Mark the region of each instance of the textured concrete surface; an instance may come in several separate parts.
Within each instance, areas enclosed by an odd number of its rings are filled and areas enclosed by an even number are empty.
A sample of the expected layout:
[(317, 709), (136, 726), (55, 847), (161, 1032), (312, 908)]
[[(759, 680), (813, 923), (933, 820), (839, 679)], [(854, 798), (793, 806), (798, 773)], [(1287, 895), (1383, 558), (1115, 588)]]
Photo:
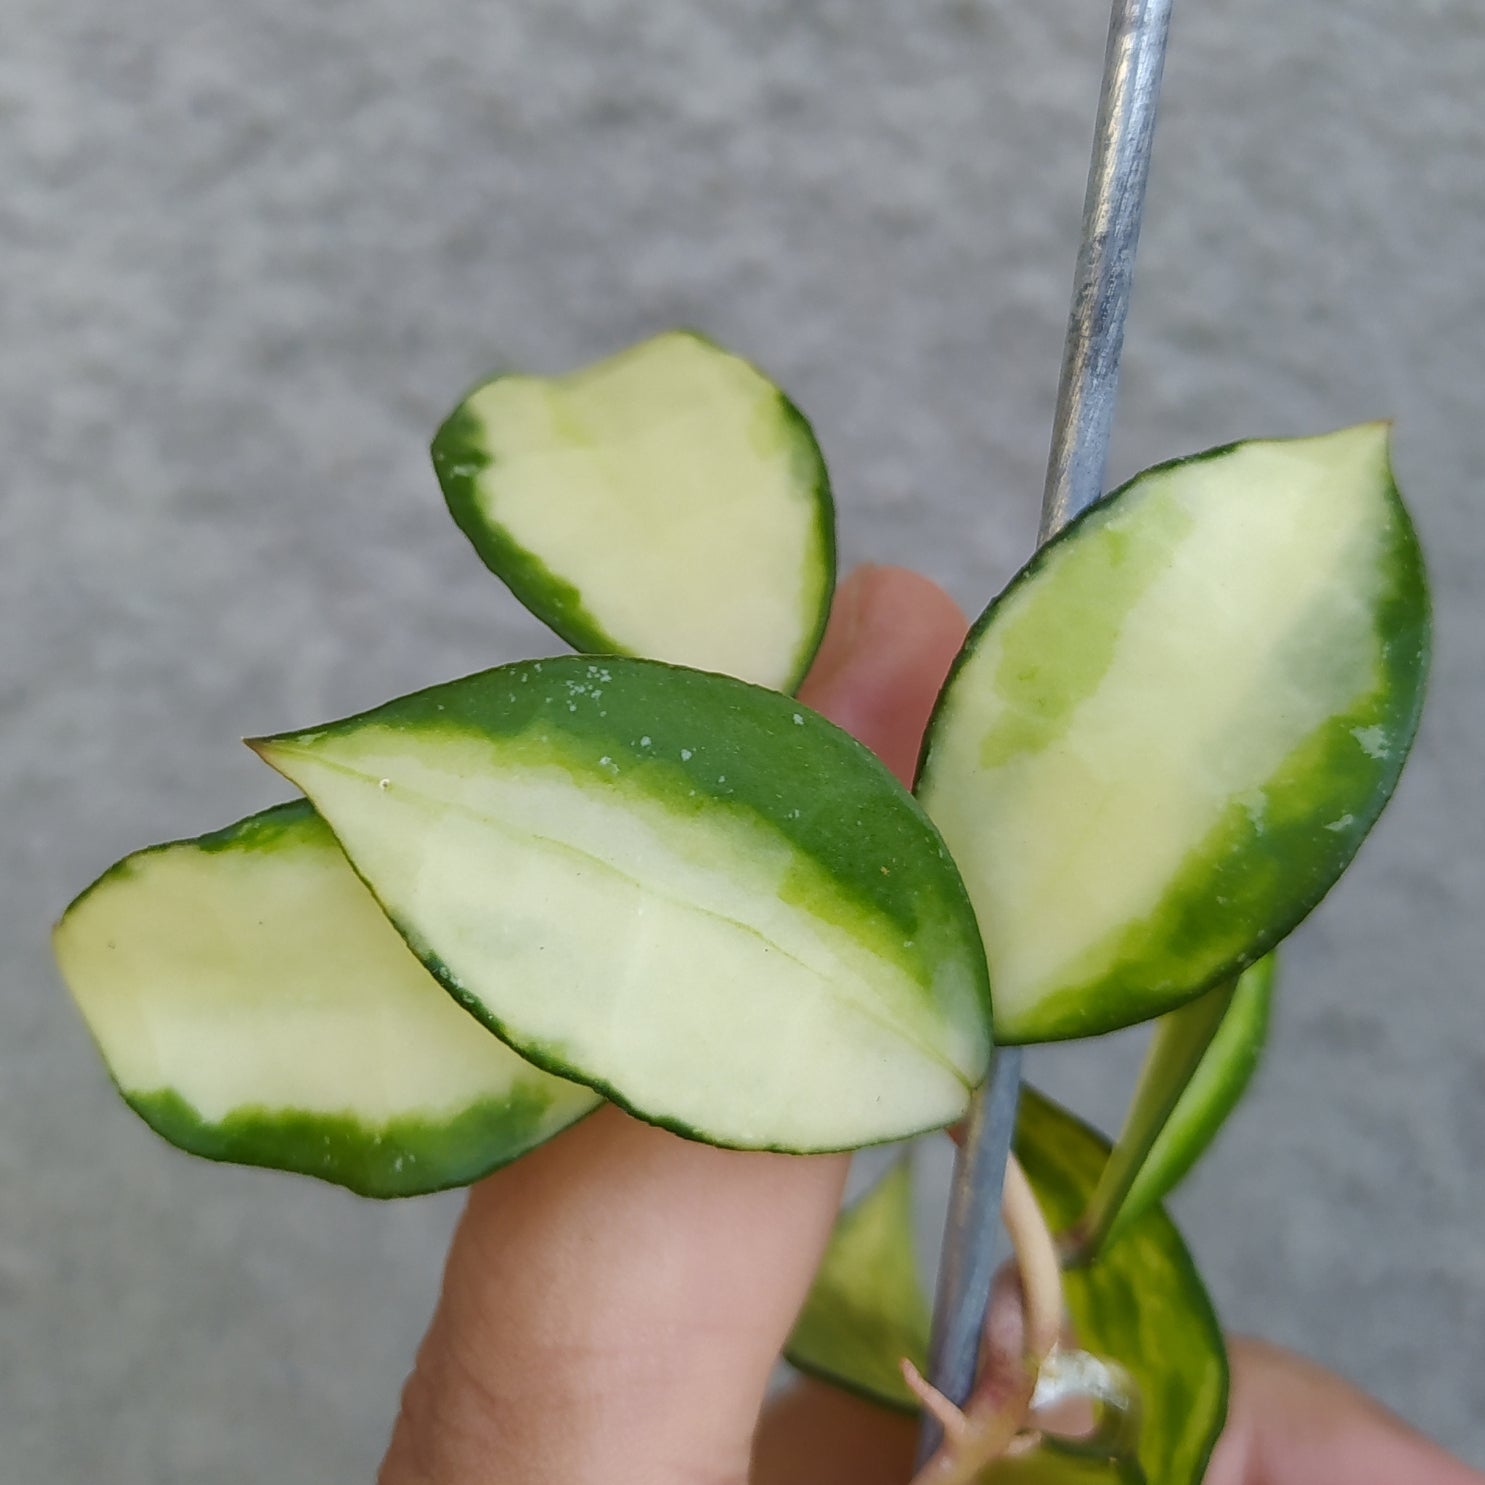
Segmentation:
[[(44, 930), (69, 896), (125, 850), (234, 819), (281, 794), (236, 738), (344, 712), (548, 643), (490, 580), (442, 513), (423, 446), (464, 384), (494, 366), (563, 369), (678, 321), (702, 327), (769, 367), (812, 415), (836, 475), (847, 555), (919, 564), (978, 607), (1030, 548), (1106, 14), (1098, 0), (643, 4), (241, 0), (3, 0), (0, 61), (0, 788), (4, 795), (0, 1018), (0, 1477), (16, 1483), (347, 1482), (369, 1478), (432, 1293), (454, 1200), (376, 1207), (297, 1179), (197, 1164), (162, 1145), (118, 1105), (49, 964)], [(1179, 6), (1111, 474), (1240, 435), (1310, 431), (1395, 414), (1398, 468), (1421, 525), (1437, 587), (1438, 654), (1430, 713), (1406, 785), (1351, 876), (1292, 946), (1274, 1048), (1252, 1099), (1178, 1206), (1228, 1321), (1316, 1353), (1485, 1464), (1485, 1038), (1480, 1006), (1484, 689), (1481, 558), (1485, 23), (1474, 0), (1354, 0), (1345, 6)], [(1043, 1058), (1044, 1074), (1094, 1116), (1115, 1118), (1135, 1048)]]

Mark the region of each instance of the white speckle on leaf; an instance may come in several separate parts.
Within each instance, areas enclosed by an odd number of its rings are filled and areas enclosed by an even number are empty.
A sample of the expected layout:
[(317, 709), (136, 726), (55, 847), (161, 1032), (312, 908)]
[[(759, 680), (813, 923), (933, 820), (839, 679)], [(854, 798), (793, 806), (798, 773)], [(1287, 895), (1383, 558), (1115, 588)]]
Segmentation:
[(1354, 815), (1347, 813), (1328, 823), (1324, 827), (1327, 831), (1338, 833), (1344, 831), (1354, 823)]
[(793, 721), (795, 725), (802, 726), (804, 725), (804, 720), (802, 714), (798, 713), (793, 713)]
[(391, 788), (391, 780), (388, 778), (380, 778), (378, 785), (379, 789), (385, 791)]
[(640, 737), (639, 744), (642, 747), (647, 747), (651, 746), (651, 738), (647, 735)]
[(693, 754), (692, 750), (688, 748), (682, 748), (680, 751), (680, 757), (682, 761), (689, 761)]
[(1386, 759), (1390, 754), (1385, 729), (1375, 725), (1353, 729), (1352, 735), (1370, 759), (1381, 761)]

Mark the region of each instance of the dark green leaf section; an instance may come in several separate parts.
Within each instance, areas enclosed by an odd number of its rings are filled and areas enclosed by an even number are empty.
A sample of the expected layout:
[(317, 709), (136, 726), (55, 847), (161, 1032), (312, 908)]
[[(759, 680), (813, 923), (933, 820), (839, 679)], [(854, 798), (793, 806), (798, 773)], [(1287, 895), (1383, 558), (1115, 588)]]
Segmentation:
[[(573, 778), (647, 805), (658, 801), (676, 819), (724, 818), (730, 811), (768, 827), (812, 864), (784, 881), (782, 897), (867, 940), (869, 947), (904, 964), (920, 983), (931, 984), (944, 961), (951, 960), (980, 985), (988, 1018), (988, 983), (976, 920), (958, 874), (937, 831), (910, 795), (870, 751), (810, 708), (779, 693), (722, 676), (644, 660), (571, 656), (513, 664), (419, 691), (364, 713), (304, 732), (263, 740), (265, 744), (310, 747), (327, 732), (345, 736), (366, 728), (413, 739), (427, 734), (488, 744), (487, 766), (563, 767)], [(834, 901), (821, 898), (816, 867), (827, 873)], [(871, 919), (884, 930), (871, 942)]]
[(158, 1133), (181, 1149), (217, 1161), (272, 1168), (317, 1177), (366, 1197), (393, 1198), (423, 1194), (469, 1184), (546, 1140), (571, 1118), (570, 1113), (554, 1125), (551, 1100), (534, 1090), (518, 1091), (508, 1098), (484, 1100), (438, 1120), (400, 1118), (374, 1129), (351, 1117), (280, 1110), (238, 1109), (221, 1122), (206, 1122), (175, 1092), (168, 1090), (150, 1094), (123, 1093), (127, 1102)]
[[(1135, 1379), (1142, 1407), (1138, 1460), (1151, 1485), (1199, 1485), (1227, 1412), (1227, 1367), (1225, 1346), (1219, 1325), (1185, 1245), (1168, 1217), (1157, 1207), (1129, 1225), (1121, 1241), (1089, 1267), (1065, 1274), (1066, 1298), (1079, 1347), (1121, 1364)], [(1054, 1230), (1070, 1228), (1082, 1213), (1108, 1157), (1109, 1145), (1085, 1124), (1029, 1088), (1023, 1093), (1015, 1147)]]
[(784, 1357), (797, 1369), (891, 1407), (915, 1414), (919, 1405), (902, 1378), (898, 1360), (906, 1356), (922, 1371), (926, 1366), (930, 1316), (918, 1273), (912, 1238), (912, 1185), (910, 1167), (904, 1158), (876, 1186), (839, 1216), (824, 1258), (786, 1348)]
[(626, 648), (607, 633), (585, 604), (581, 592), (510, 535), (505, 527), (486, 518), (480, 494), (480, 477), (492, 464), (482, 423), (464, 402), (440, 426), (432, 445), (432, 461), (450, 513), (485, 565), (505, 583), (515, 597), (532, 613), (578, 651), (593, 654), (623, 654)]
[(823, 454), (815, 437), (812, 426), (799, 408), (781, 391), (778, 396), (777, 415), (788, 433), (789, 454), (797, 486), (810, 490), (816, 512), (814, 536), (822, 569), (821, 596), (813, 625), (803, 636), (793, 675), (780, 689), (792, 695), (803, 681), (819, 649), (827, 625), (838, 575), (838, 556), (834, 502)]
[[(300, 849), (307, 846), (328, 846), (336, 849), (333, 834), (306, 799), (296, 799), (267, 809), (230, 825), (178, 844), (189, 844), (209, 854), (227, 851), (271, 852), (283, 848)], [(158, 846), (150, 851), (165, 850), (167, 846)], [(137, 853), (139, 857), (146, 856), (148, 852)]]
[(339, 851), (332, 832), (306, 799), (297, 799), (274, 806), (203, 835), (158, 843), (133, 852), (112, 864), (74, 898), (63, 914), (64, 920), (94, 892), (127, 879), (148, 868), (151, 857), (189, 847), (214, 855), (231, 850), (272, 852), (281, 848), (316, 847), (327, 846)]

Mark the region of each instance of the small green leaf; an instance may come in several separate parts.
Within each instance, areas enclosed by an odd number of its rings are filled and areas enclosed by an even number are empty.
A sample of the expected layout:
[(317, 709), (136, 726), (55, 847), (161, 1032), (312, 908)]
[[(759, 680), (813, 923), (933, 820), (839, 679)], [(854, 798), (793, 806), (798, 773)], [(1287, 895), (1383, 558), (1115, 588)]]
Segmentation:
[(597, 1088), (642, 1117), (719, 1144), (793, 1150), (845, 1149), (938, 1127), (960, 1116), (988, 1061), (988, 985), (974, 916), (941, 840), (911, 797), (866, 749), (817, 714), (775, 692), (722, 677), (641, 660), (565, 658), (506, 666), (400, 699), (359, 717), (255, 744), (266, 759), (307, 792), (412, 949), (458, 999), (533, 1062)]
[(1318, 438), (1244, 443), (1154, 468), (1095, 506), (1035, 557), (978, 622), (942, 694), (926, 740), (917, 789), (961, 869), (986, 937), (999, 1039), (1016, 1043), (1091, 1035), (1163, 1013), (1234, 977), (1288, 933), (1338, 879), (1391, 793), (1411, 743), (1421, 706), (1429, 636), (1428, 598), (1420, 550), (1390, 473), (1385, 425), (1366, 425)]
[(1124, 1126), (1089, 1207), (1077, 1226), (1076, 1237), (1081, 1251), (1091, 1254), (1117, 1240), (1119, 1233), (1144, 1212), (1160, 1203), (1200, 1158), (1239, 1101), (1256, 1068), (1266, 1036), (1275, 970), (1273, 954), (1248, 969), (1235, 983), (1215, 989), (1159, 1019)]
[[(1225, 1345), (1218, 1322), (1185, 1245), (1168, 1217), (1157, 1206), (1128, 1224), (1119, 1244), (1104, 1251), (1091, 1266), (1064, 1273), (1065, 1293), (1078, 1347), (1122, 1366), (1135, 1381), (1140, 1407), (1138, 1462), (1152, 1485), (1198, 1485), (1226, 1417), (1227, 1369)], [(1066, 1111), (1029, 1088), (1023, 1093), (1015, 1147), (1054, 1231), (1067, 1228), (1081, 1215), (1109, 1156), (1108, 1143)]]
[(930, 1315), (916, 1264), (912, 1232), (913, 1203), (911, 1169), (905, 1157), (838, 1218), (827, 1251), (785, 1350), (785, 1358), (798, 1369), (892, 1407), (916, 1413), (918, 1404), (902, 1377), (898, 1361), (905, 1356), (921, 1370), (925, 1369)]
[(305, 1173), (375, 1197), (412, 1195), (468, 1183), (540, 1143), (597, 1105), (596, 1093), (529, 1065), (454, 1004), (412, 955), (352, 870), (328, 828), (306, 802), (296, 800), (200, 838), (148, 848), (118, 862), (70, 906), (55, 930), (53, 945), (63, 974), (123, 1097), (158, 1132), (181, 1148), (210, 1158)]
[[(1208, 1299), (1180, 1235), (1158, 1206), (1131, 1221), (1121, 1242), (1090, 1266), (1063, 1275), (1077, 1347), (1123, 1368), (1137, 1389), (1135, 1417), (1085, 1440), (1051, 1439), (1023, 1457), (998, 1463), (987, 1479), (1053, 1485), (1198, 1485), (1225, 1418), (1227, 1377), (1225, 1344)], [(807, 1370), (894, 1407), (906, 1406), (906, 1397), (889, 1384), (902, 1354), (919, 1364), (927, 1349), (926, 1302), (906, 1281), (912, 1213), (905, 1166), (899, 1166), (888, 1181), (843, 1213), (806, 1307), (811, 1345)], [(1015, 1148), (1052, 1227), (1065, 1228), (1085, 1208), (1108, 1158), (1108, 1143), (1067, 1112), (1031, 1089), (1023, 1091)]]
[(803, 676), (821, 638), (835, 580), (834, 517), (826, 469), (809, 426), (788, 399), (752, 366), (692, 333), (672, 331), (562, 378), (503, 375), (476, 388), (445, 422), (432, 444), (434, 465), (451, 513), (485, 562), (528, 608), (580, 651), (657, 658), (792, 691)]

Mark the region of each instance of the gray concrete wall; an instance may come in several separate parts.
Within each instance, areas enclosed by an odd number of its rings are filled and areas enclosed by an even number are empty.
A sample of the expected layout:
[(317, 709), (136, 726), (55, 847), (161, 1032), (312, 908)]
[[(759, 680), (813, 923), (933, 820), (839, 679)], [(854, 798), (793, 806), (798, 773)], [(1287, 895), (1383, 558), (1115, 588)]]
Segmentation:
[[(1102, 0), (642, 4), (639, 0), (315, 0), (2, 0), (0, 21), (0, 777), (4, 883), (0, 991), (0, 1479), (14, 1483), (347, 1482), (369, 1477), (434, 1288), (455, 1199), (376, 1207), (299, 1179), (198, 1164), (163, 1146), (118, 1105), (49, 964), (44, 932), (71, 894), (127, 849), (234, 819), (282, 793), (237, 738), (345, 712), (549, 643), (483, 571), (443, 514), (424, 453), (434, 424), (469, 380), (493, 367), (566, 368), (675, 322), (697, 325), (766, 365), (812, 415), (835, 472), (847, 554), (919, 565), (977, 608), (1025, 557), (1032, 539), (1104, 30)], [(1430, 712), (1405, 787), (1349, 879), (1292, 946), (1274, 1047), (1251, 1101), (1177, 1205), (1227, 1318), (1334, 1363), (1456, 1448), (1485, 1463), (1485, 1023), (1482, 1019), (1481, 534), (1485, 23), (1475, 0), (1353, 0), (1345, 6), (1179, 5), (1111, 474), (1241, 435), (1314, 431), (1387, 414), (1437, 584), (1438, 654)], [(1134, 1048), (1044, 1061), (1044, 1074), (1094, 1116), (1116, 1116)]]

